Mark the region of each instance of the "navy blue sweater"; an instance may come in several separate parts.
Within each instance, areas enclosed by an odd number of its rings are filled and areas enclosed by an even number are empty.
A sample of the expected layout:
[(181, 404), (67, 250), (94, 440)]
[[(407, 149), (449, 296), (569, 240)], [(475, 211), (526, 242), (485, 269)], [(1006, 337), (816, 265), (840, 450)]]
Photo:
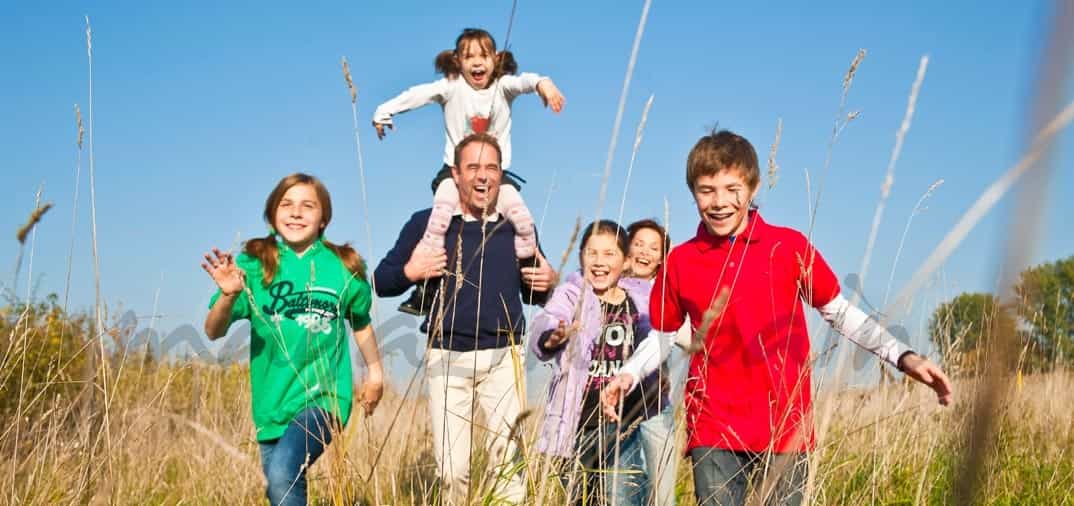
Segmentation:
[[(465, 221), (459, 216), (454, 216), (446, 232), (447, 269), (450, 273), (440, 285), (440, 278), (432, 279), (431, 286), (444, 286), (444, 294), (438, 294), (433, 310), (420, 329), (429, 334), (432, 347), (457, 351), (468, 351), (507, 347), (510, 343), (509, 331), (513, 333), (514, 344), (521, 344), (525, 325), (522, 309), (523, 299), (529, 304), (543, 305), (549, 296), (549, 292), (533, 292), (522, 282), (519, 264), (515, 254), (514, 243), (515, 232), (513, 226), (503, 218), (490, 222)], [(404, 274), (404, 267), (424, 233), (432, 209), (415, 212), (404, 226), (395, 244), (375, 269), (373, 285), (378, 296), (389, 297), (401, 295), (414, 285)], [(440, 295), (445, 295), (442, 325), (435, 325), (430, 329), (429, 322), (440, 322)], [(461, 239), (461, 261), (455, 254)], [(460, 275), (463, 279), (459, 287), (456, 283)]]

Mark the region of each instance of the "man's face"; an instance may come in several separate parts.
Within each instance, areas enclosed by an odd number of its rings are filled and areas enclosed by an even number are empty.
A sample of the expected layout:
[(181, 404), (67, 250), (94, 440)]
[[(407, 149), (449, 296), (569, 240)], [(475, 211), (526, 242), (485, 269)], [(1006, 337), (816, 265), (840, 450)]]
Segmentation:
[(719, 237), (725, 237), (740, 234), (745, 230), (750, 202), (752, 201), (756, 188), (751, 188), (744, 177), (744, 170), (734, 167), (714, 174), (697, 177), (693, 187), (693, 193), (699, 214), (709, 233)]
[(459, 162), (460, 166), (452, 168), (453, 178), (458, 188), (460, 200), (460, 206), (463, 211), (475, 217), (481, 217), (494, 212), (502, 177), (502, 172), (499, 161), (499, 155), (495, 147), (481, 142), (472, 142), (465, 146), (460, 153)]

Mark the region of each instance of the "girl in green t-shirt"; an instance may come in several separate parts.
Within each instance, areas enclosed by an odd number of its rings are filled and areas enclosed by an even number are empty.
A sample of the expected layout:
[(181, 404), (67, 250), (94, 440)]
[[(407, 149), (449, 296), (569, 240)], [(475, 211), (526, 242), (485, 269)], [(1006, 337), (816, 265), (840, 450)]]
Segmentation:
[(321, 455), (335, 433), (347, 423), (352, 405), (352, 376), (345, 321), (349, 322), (355, 339), (370, 372), (359, 397), (367, 416), (373, 412), (383, 393), (383, 369), (369, 315), (371, 295), (363, 260), (350, 245), (336, 245), (322, 238), (332, 214), (330, 196), (318, 178), (297, 172), (281, 180), (266, 200), (264, 218), (271, 227), (269, 236), (248, 240), (237, 259), (215, 248), (204, 256), (203, 266), (219, 287), (211, 302), (204, 329), (211, 340), (224, 336), (232, 322), (244, 319), (251, 321), (250, 366), (253, 417), (267, 484), (267, 495), (273, 505), (307, 504), (306, 470)]

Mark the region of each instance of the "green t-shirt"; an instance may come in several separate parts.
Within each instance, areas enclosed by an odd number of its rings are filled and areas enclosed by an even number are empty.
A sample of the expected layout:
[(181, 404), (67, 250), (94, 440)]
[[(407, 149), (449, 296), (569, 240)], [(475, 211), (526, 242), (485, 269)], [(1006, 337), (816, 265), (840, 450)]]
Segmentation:
[[(280, 264), (273, 280), (268, 286), (262, 285), (261, 261), (244, 253), (237, 257), (236, 264), (245, 271), (247, 292), (240, 294), (232, 309), (230, 322), (247, 319), (251, 321), (250, 368), (253, 417), (259, 442), (278, 439), (296, 415), (305, 408), (318, 406), (335, 415), (343, 424), (347, 424), (352, 404), (352, 374), (345, 318), (356, 331), (370, 324), (371, 293), (369, 283), (348, 271), (340, 259), (318, 239), (300, 258), (284, 242), (279, 242)], [(210, 309), (221, 295), (219, 289), (210, 301)]]

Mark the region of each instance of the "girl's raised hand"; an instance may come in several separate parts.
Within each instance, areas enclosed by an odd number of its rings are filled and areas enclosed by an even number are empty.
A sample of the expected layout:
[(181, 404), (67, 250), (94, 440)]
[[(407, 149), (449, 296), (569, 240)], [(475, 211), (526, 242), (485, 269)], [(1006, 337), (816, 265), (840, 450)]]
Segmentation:
[(536, 90), (538, 94), (542, 99), (546, 107), (550, 107), (556, 113), (560, 113), (565, 103), (565, 98), (556, 86), (551, 79), (542, 79), (537, 85)]
[(385, 126), (392, 131), (394, 129), (393, 124), (389, 123), (381, 123), (373, 122), (373, 125), (377, 133), (378, 140), (382, 140), (386, 134)]
[(554, 349), (560, 347), (570, 339), (579, 329), (581, 325), (577, 321), (568, 326), (562, 321), (560, 321), (557, 327), (545, 342), (543, 346), (548, 349)]
[(212, 277), (224, 295), (228, 296), (235, 295), (242, 291), (244, 286), (244, 272), (235, 264), (233, 256), (229, 253), (225, 253), (214, 247), (211, 252), (204, 255), (205, 262), (201, 263), (202, 268)]

